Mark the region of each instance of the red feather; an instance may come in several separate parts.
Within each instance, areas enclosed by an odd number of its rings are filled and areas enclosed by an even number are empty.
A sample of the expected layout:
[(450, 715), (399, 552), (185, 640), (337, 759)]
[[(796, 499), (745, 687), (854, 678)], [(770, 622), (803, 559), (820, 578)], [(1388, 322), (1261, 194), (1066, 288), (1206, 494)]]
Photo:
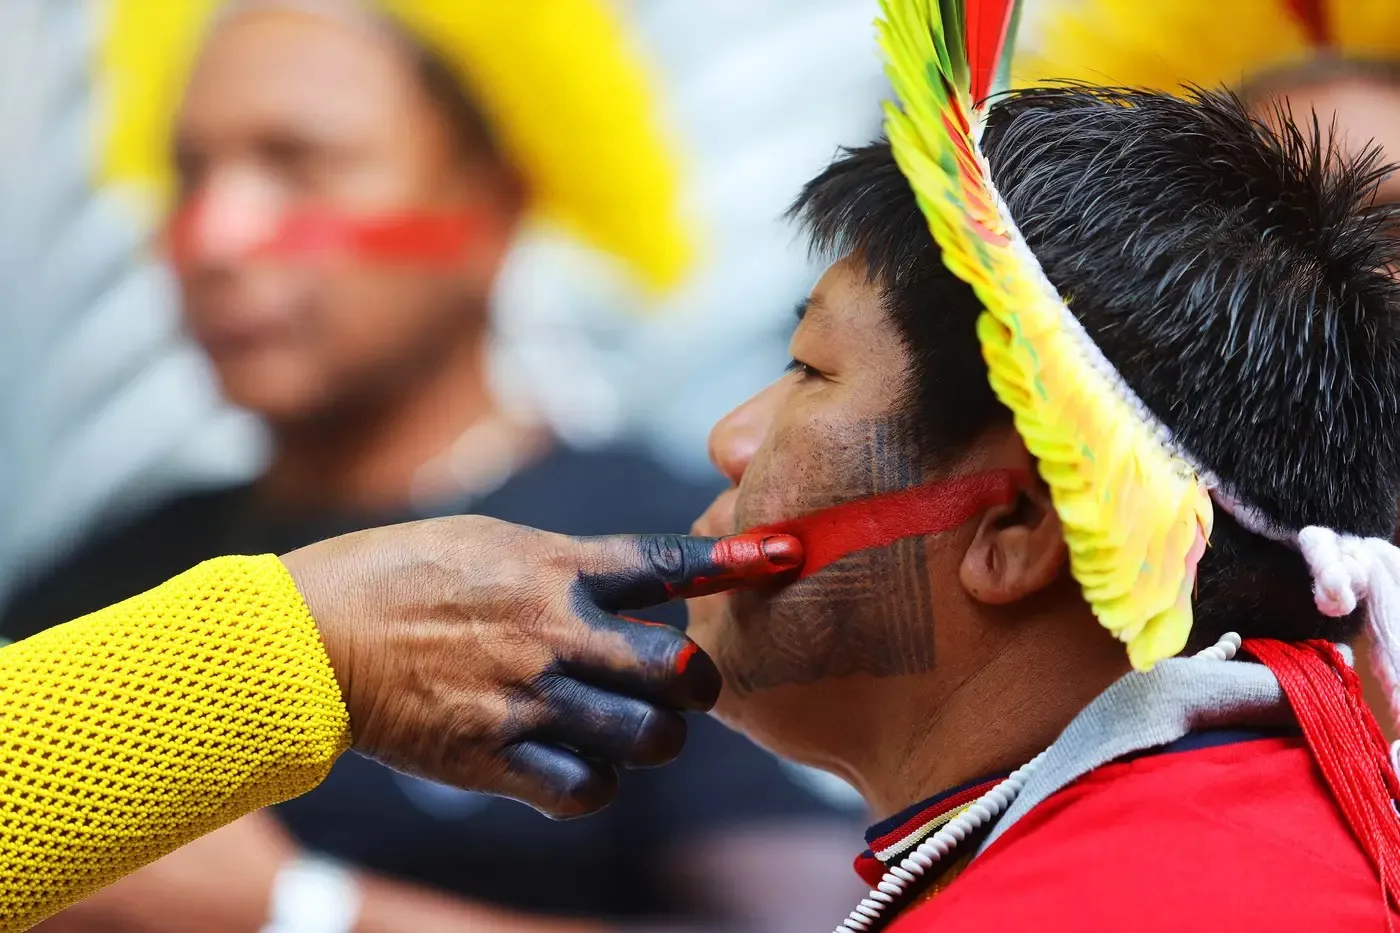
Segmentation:
[(1014, 0), (968, 0), (965, 10), (965, 26), (967, 34), (967, 55), (973, 104), (981, 103), (990, 92), (1007, 40)]
[(1328, 14), (1324, 0), (1287, 0), (1286, 4), (1293, 15), (1305, 29), (1311, 42), (1316, 46), (1325, 47), (1332, 45), (1332, 39)]

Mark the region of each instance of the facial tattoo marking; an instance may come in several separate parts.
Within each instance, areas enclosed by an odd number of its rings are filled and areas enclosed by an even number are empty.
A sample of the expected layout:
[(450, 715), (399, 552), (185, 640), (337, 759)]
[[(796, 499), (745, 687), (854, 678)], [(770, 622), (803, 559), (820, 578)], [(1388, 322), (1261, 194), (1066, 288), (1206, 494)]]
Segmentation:
[[(861, 673), (883, 677), (927, 671), (933, 664), (932, 602), (923, 538), (905, 538), (889, 546), (850, 555), (761, 602), (752, 594), (735, 594), (727, 610), (726, 627), (744, 631), (741, 650), (722, 651), (718, 659), (730, 687), (740, 693)], [(910, 419), (899, 416), (870, 423), (865, 440), (829, 466), (836, 494), (811, 503), (811, 509), (827, 507), (846, 500), (899, 490), (924, 482), (924, 468), (914, 449)]]

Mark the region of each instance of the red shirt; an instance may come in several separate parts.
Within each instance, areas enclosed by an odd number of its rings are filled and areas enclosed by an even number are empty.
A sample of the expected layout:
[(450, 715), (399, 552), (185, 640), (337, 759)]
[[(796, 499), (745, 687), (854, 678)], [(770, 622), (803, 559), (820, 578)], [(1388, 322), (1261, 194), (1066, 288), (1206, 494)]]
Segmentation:
[(1010, 828), (940, 894), (906, 909), (888, 929), (893, 933), (984, 933), (1003, 930), (1144, 933), (1221, 930), (1233, 933), (1248, 931), (1383, 931), (1400, 916), (1389, 912), (1372, 866), (1346, 826), (1301, 737), (1261, 739), (1135, 759), (1101, 767), (1042, 802)]

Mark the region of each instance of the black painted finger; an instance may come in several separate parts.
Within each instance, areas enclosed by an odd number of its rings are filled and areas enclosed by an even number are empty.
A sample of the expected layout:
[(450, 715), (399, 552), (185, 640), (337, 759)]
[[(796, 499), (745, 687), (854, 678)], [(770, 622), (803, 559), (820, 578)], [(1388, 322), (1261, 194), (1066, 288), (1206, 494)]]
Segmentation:
[(501, 752), (509, 768), (509, 784), (498, 791), (499, 795), (523, 802), (555, 820), (573, 819), (595, 813), (607, 806), (617, 795), (618, 777), (615, 767), (605, 762), (588, 760), (568, 749), (542, 741), (532, 739), (515, 742)]
[(787, 535), (739, 535), (723, 538), (707, 538), (682, 535), (632, 535), (580, 539), (584, 547), (584, 564), (578, 578), (584, 596), (608, 611), (645, 608), (679, 598), (687, 598), (739, 587), (756, 585), (799, 570), (803, 553), (799, 540)]
[(541, 696), (546, 709), (546, 719), (533, 738), (573, 749), (589, 760), (598, 760), (628, 768), (656, 767), (674, 760), (683, 748), (688, 727), (682, 715), (635, 698), (607, 691), (564, 676), (553, 676), (542, 687)]
[(719, 696), (722, 685), (721, 676), (715, 664), (695, 643), (679, 630), (659, 623), (617, 617), (584, 602), (575, 609), (589, 628), (588, 637), (560, 654), (559, 659), (563, 670), (577, 679), (601, 688), (645, 700), (673, 709), (703, 712), (712, 708)]

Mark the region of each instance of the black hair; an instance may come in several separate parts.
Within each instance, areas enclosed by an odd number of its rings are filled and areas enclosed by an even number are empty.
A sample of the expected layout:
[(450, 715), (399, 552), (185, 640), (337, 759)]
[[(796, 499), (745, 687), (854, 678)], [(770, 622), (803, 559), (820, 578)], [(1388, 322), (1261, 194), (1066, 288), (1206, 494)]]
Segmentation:
[(489, 116), (482, 106), (470, 77), (429, 41), (416, 34), (395, 18), (376, 12), (373, 17), (377, 25), (406, 55), (422, 90), (441, 118), (448, 133), (449, 141), (461, 159), (504, 169), (509, 163), (494, 131)]
[[(1386, 272), (1399, 268), (1386, 212), (1367, 207), (1384, 170), (1375, 151), (1345, 158), (1314, 123), (1308, 132), (1286, 119), (1272, 132), (1230, 94), (1193, 91), (1186, 96), (1075, 85), (1010, 93), (994, 105), (983, 143), (994, 180), (1027, 242), (1094, 341), (1140, 398), (1197, 460), (1277, 522), (1296, 530), (1313, 523), (1356, 534), (1392, 536), (1400, 485), (1400, 287)], [(805, 188), (791, 210), (809, 232), (814, 249), (833, 257), (854, 254), (862, 261), (912, 354), (908, 403), (924, 453), (943, 459), (1010, 418), (989, 389), (973, 325), (981, 307), (969, 288), (946, 271), (910, 189), (884, 141), (846, 152)], [(1210, 643), (1226, 630), (1286, 639), (1353, 637), (1357, 620), (1326, 620), (1313, 606), (1307, 569), (1296, 552), (1247, 532), (1217, 508), (1212, 546), (1200, 565), (1193, 644)]]
[(467, 77), (434, 50), (421, 42), (410, 39), (414, 67), (425, 94), (438, 110), (448, 130), (450, 139), (461, 157), (495, 165), (505, 165), (507, 161), (499, 145), (490, 123), (480, 105)]

